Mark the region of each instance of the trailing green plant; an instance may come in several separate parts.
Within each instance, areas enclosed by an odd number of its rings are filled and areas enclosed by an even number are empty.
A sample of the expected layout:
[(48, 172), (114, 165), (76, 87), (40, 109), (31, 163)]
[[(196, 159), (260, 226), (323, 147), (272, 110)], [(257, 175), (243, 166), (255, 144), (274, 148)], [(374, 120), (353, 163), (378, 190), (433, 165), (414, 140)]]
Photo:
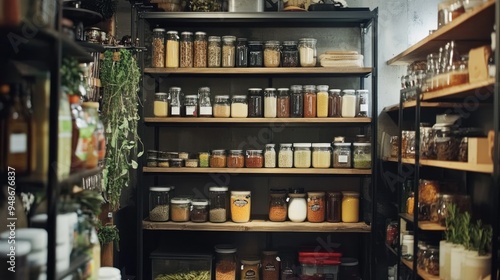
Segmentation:
[(64, 57), (62, 61), (60, 69), (61, 81), (62, 90), (68, 94), (83, 95), (84, 85), (82, 79), (84, 72), (82, 68), (80, 67), (79, 63), (75, 58), (71, 57)]
[(108, 224), (104, 225), (100, 223), (99, 223), (96, 229), (98, 238), (101, 245), (104, 245), (113, 242), (118, 249), (119, 235), (119, 231), (116, 225)]
[(104, 202), (102, 195), (98, 192), (91, 190), (82, 190), (82, 191), (75, 193), (72, 195), (74, 200), (81, 205), (82, 210), (90, 212), (95, 217), (99, 216), (101, 212), (101, 206)]
[[(103, 194), (105, 198), (110, 204), (111, 210), (116, 210), (119, 208), (122, 189), (129, 186), (130, 180), (130, 169), (135, 169), (139, 166), (134, 156), (140, 157), (143, 153), (143, 146), (140, 138), (137, 132), (138, 121), (139, 121), (138, 107), (140, 103), (138, 95), (139, 86), (139, 82), (141, 74), (136, 60), (131, 52), (124, 49), (115, 52), (108, 49), (104, 54), (104, 58), (101, 64), (100, 78), (104, 89), (102, 99), (102, 104), (101, 117), (105, 127), (106, 145), (106, 149), (105, 166), (103, 172)], [(140, 143), (140, 149), (137, 147)]]

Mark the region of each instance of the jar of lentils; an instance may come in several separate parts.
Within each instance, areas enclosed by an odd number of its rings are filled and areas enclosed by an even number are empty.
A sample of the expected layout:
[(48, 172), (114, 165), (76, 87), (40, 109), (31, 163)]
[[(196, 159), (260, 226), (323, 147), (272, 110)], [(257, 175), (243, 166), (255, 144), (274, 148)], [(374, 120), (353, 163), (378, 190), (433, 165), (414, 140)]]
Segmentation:
[(183, 68), (189, 68), (193, 67), (193, 33), (191, 32), (183, 32), (181, 33), (180, 44), (180, 67)]
[(210, 167), (215, 168), (222, 168), (226, 167), (226, 154), (225, 150), (212, 150), (212, 152), (210, 158)]
[(210, 200), (209, 206), (210, 210), (209, 211), (209, 222), (219, 223), (226, 222), (228, 218), (229, 212), (229, 204), (228, 187), (222, 186), (214, 186), (209, 188), (209, 202)]
[(193, 67), (199, 68), (203, 68), (207, 67), (207, 36), (205, 32), (197, 32), (195, 33), (194, 44), (194, 56)]

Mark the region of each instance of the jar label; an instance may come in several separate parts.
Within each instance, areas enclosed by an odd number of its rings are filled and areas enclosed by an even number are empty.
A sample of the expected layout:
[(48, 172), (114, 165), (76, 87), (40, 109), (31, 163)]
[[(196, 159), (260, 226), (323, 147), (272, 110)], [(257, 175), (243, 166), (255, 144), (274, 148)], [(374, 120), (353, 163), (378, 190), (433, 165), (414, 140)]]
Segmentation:
[(343, 163), (347, 163), (348, 161), (348, 156), (344, 155), (339, 155), (338, 158), (338, 162)]
[(176, 116), (180, 115), (180, 107), (176, 107), (178, 106), (174, 107), (171, 107), (171, 115), (178, 115)]
[(239, 207), (243, 207), (247, 205), (248, 203), (248, 201), (239, 199), (238, 199), (233, 202), (235, 206)]
[(319, 211), (321, 207), (319, 204), (314, 204), (312, 205), (311, 206), (311, 210), (314, 211)]
[(363, 112), (368, 112), (368, 105), (366, 104), (361, 104), (360, 107), (360, 111)]
[(276, 266), (274, 264), (270, 263), (268, 264), (266, 264), (264, 268), (266, 272), (267, 271), (276, 271)]
[(252, 270), (247, 270), (245, 273), (245, 279), (255, 279), (256, 275), (256, 271)]
[(211, 116), (212, 114), (212, 107), (200, 107), (200, 115), (207, 115)]
[(186, 115), (191, 116), (195, 116), (196, 112), (196, 106), (185, 106), (186, 111)]
[(18, 153), (26, 153), (27, 151), (27, 134), (23, 133), (15, 133), (17, 134), (12, 133), (10, 137), (10, 150), (9, 152), (13, 154)]

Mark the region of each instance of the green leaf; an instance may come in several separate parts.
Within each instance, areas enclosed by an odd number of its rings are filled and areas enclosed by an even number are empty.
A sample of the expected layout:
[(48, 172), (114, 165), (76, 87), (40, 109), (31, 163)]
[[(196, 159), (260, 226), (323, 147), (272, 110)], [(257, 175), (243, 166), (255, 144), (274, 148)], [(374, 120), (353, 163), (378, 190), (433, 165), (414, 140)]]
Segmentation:
[(132, 160), (131, 163), (132, 163), (132, 167), (133, 169), (137, 169), (138, 167), (138, 163), (134, 160)]

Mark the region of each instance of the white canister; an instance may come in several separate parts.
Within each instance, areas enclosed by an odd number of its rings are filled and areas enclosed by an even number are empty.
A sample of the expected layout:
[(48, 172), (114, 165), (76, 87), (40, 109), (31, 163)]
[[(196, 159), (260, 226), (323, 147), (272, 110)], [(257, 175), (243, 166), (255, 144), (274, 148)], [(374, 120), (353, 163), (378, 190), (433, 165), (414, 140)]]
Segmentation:
[(466, 250), (464, 246), (462, 245), (456, 245), (451, 248), (450, 267), (450, 279), (453, 280), (461, 280), (461, 269), (465, 255)]
[(121, 273), (119, 269), (112, 267), (101, 267), (99, 270), (99, 274), (98, 279), (101, 280), (121, 280)]
[(404, 257), (410, 257), (414, 255), (414, 236), (412, 235), (403, 235), (403, 238), (401, 248), (401, 255)]
[(289, 194), (289, 196), (290, 201), (288, 207), (288, 218), (293, 222), (302, 222), (306, 220), (307, 216), (307, 202), (305, 196), (307, 195), (303, 193), (293, 193)]

